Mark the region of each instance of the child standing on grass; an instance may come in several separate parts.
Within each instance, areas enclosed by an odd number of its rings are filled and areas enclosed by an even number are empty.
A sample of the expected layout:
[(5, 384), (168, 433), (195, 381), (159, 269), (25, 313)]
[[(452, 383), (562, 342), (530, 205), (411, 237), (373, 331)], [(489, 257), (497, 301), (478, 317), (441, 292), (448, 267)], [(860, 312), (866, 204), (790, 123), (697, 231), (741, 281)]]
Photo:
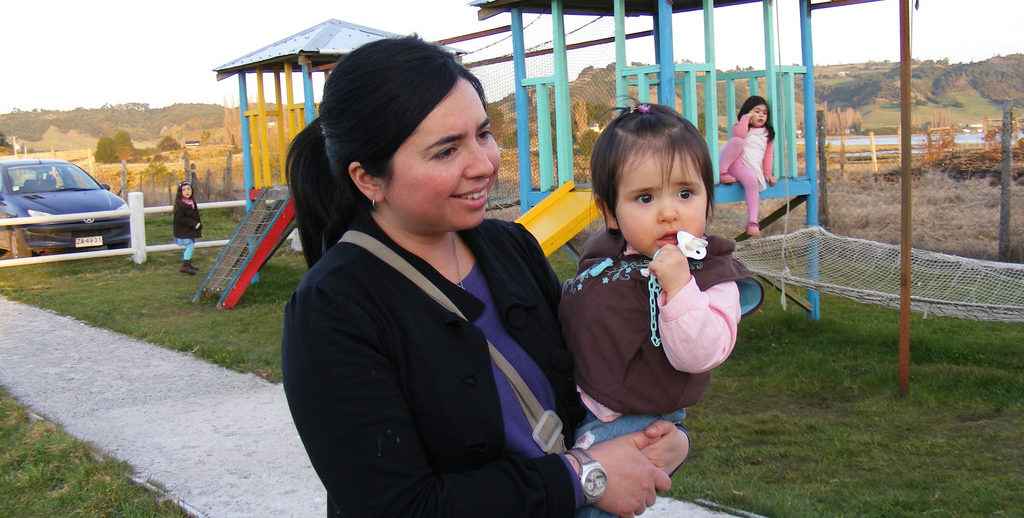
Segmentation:
[[(738, 321), (743, 313), (755, 310), (764, 292), (748, 271), (732, 257), (733, 241), (703, 235), (712, 205), (713, 172), (707, 145), (695, 127), (667, 106), (643, 104), (623, 109), (596, 140), (591, 162), (594, 198), (608, 228), (593, 235), (584, 246), (577, 276), (565, 283), (559, 309), (562, 330), (574, 357), (577, 388), (589, 413), (575, 433), (576, 447), (588, 448), (594, 443), (642, 429), (659, 418), (679, 424), (685, 416), (685, 408), (697, 402), (708, 386), (711, 370), (727, 358), (735, 345)], [(611, 516), (596, 508), (583, 507), (576, 516)]]
[(760, 237), (760, 229), (758, 223), (759, 193), (765, 190), (768, 185), (775, 185), (777, 179), (772, 175), (774, 132), (770, 119), (770, 111), (766, 100), (762, 97), (754, 95), (746, 99), (738, 113), (738, 122), (733, 126), (731, 138), (722, 149), (719, 163), (720, 183), (727, 184), (739, 182), (744, 189), (748, 215), (747, 235)]
[(193, 197), (193, 188), (190, 182), (184, 181), (178, 185), (177, 193), (173, 209), (173, 232), (175, 244), (185, 247), (183, 254), (183, 262), (179, 270), (184, 273), (195, 275), (199, 270), (192, 265), (191, 260), (196, 240), (202, 236), (201, 229), (202, 224), (197, 203)]

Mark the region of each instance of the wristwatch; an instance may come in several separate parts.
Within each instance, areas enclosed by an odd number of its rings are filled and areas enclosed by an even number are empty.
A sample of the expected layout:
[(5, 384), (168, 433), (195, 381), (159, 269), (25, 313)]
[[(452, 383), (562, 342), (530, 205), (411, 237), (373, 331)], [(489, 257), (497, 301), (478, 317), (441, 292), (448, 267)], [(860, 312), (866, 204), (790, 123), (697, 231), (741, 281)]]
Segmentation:
[(575, 448), (567, 451), (566, 453), (576, 459), (581, 466), (580, 479), (585, 498), (585, 504), (590, 505), (595, 503), (603, 497), (607, 488), (607, 475), (602, 465), (590, 456), (586, 449)]

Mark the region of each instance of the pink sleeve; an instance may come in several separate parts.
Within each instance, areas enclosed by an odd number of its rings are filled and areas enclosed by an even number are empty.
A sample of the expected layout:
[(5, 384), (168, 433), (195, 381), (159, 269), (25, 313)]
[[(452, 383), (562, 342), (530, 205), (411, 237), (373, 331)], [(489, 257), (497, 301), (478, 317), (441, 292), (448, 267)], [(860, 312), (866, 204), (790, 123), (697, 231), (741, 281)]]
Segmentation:
[(736, 342), (737, 328), (741, 315), (738, 286), (735, 282), (727, 282), (716, 285), (703, 292), (699, 290), (695, 280), (691, 278), (690, 282), (666, 303), (664, 293), (659, 300), (659, 328), (665, 353), (673, 367), (681, 372), (696, 373), (706, 372), (726, 361)]
[(749, 130), (749, 124), (750, 114), (748, 113), (740, 117), (737, 123), (735, 123), (732, 129), (732, 137), (745, 138)]
[(767, 143), (762, 165), (763, 174), (765, 178), (773, 174), (774, 156), (774, 140), (769, 140)]

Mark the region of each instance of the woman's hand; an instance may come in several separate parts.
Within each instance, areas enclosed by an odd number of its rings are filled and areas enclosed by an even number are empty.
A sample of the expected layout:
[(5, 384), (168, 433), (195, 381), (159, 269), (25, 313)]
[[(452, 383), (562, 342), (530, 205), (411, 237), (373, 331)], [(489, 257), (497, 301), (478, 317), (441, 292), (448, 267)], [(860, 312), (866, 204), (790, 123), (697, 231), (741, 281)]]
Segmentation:
[[(667, 428), (656, 424), (641, 432), (636, 432), (594, 444), (588, 451), (604, 467), (608, 481), (606, 493), (595, 505), (602, 510), (622, 517), (631, 518), (654, 505), (658, 492), (667, 491), (671, 486), (671, 480), (665, 471), (647, 456), (646, 448), (654, 447), (673, 435)], [(650, 451), (661, 462), (672, 455), (665, 455), (663, 450), (670, 449), (665, 445)], [(675, 427), (666, 421), (658, 421), (677, 431)]]
[(688, 435), (667, 420), (658, 420), (647, 427), (644, 432), (652, 441), (648, 446), (641, 448), (642, 453), (654, 464), (670, 475), (677, 469), (688, 456), (690, 444)]

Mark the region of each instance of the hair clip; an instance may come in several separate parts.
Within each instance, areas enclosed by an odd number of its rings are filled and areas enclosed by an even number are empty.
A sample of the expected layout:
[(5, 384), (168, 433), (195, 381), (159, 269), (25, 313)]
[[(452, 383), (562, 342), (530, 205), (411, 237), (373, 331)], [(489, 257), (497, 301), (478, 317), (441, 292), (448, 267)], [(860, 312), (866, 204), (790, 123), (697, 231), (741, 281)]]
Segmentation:
[(651, 108), (650, 104), (644, 103), (637, 106), (637, 110), (644, 114), (648, 114), (649, 113)]

